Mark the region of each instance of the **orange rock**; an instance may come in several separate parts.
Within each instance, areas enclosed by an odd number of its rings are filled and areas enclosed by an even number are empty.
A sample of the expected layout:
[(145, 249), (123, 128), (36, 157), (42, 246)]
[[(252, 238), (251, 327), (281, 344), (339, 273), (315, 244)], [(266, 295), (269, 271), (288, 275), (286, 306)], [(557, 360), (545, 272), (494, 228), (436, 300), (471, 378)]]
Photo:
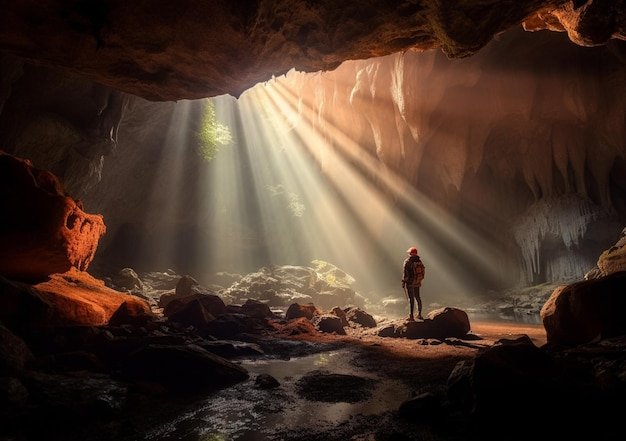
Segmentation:
[(29, 161), (5, 153), (0, 150), (0, 203), (2, 207), (0, 218), (0, 274), (11, 279), (33, 282), (43, 280), (50, 274), (67, 272), (71, 267), (86, 271), (95, 254), (99, 240), (106, 230), (102, 216), (84, 213), (80, 202), (66, 195), (61, 184), (56, 176), (49, 172), (35, 169)]
[(39, 293), (41, 297), (51, 305), (52, 314), (48, 323), (41, 325), (92, 325), (96, 326), (107, 324), (111, 317), (122, 304), (126, 303), (125, 308), (133, 314), (147, 315), (151, 314), (149, 306), (143, 299), (116, 291), (105, 286), (103, 281), (95, 278), (85, 272), (73, 268), (62, 274), (53, 274), (48, 281), (33, 285), (33, 289)]

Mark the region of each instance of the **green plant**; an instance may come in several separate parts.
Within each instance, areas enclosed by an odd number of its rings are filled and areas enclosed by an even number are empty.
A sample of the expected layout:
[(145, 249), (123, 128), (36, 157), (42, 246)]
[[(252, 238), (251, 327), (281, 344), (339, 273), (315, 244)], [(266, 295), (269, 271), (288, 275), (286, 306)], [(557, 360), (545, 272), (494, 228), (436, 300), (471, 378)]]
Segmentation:
[(198, 145), (198, 149), (201, 156), (207, 161), (211, 161), (215, 156), (219, 150), (219, 146), (230, 145), (233, 141), (231, 133), (228, 127), (217, 121), (215, 111), (214, 103), (208, 98), (205, 105), (199, 130), (196, 134)]

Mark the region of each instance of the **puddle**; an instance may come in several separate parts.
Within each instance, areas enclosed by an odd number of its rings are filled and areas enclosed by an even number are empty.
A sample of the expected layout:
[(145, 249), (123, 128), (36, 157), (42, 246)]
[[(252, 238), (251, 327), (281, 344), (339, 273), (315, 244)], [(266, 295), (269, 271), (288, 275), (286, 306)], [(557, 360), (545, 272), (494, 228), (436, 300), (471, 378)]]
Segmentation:
[[(356, 416), (378, 415), (397, 410), (400, 404), (409, 397), (409, 390), (400, 382), (382, 378), (351, 365), (350, 360), (355, 354), (349, 350), (343, 349), (286, 360), (257, 360), (241, 361), (241, 365), (249, 371), (250, 377), (247, 381), (216, 393), (206, 400), (198, 403), (197, 408), (157, 428), (145, 439), (158, 440), (209, 441), (251, 440), (255, 441), (274, 440), (281, 432), (304, 431), (313, 427), (317, 430), (330, 429), (338, 425), (347, 423)], [(364, 395), (363, 400), (356, 402), (335, 402), (311, 401), (301, 397), (298, 393), (297, 382), (312, 372), (356, 376), (367, 380), (371, 386), (370, 393)], [(262, 389), (255, 385), (255, 379), (260, 374), (269, 374), (278, 380), (281, 386), (271, 389)]]

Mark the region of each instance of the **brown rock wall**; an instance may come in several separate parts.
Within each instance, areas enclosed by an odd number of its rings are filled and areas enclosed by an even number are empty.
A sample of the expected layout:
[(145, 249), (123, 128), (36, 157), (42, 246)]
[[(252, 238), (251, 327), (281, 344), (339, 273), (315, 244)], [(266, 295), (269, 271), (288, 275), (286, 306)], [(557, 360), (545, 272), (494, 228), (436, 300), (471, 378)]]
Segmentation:
[(345, 60), (365, 59), (410, 50), (428, 50), (440, 48), (450, 57), (457, 58), (474, 54), (499, 33), (526, 21), (528, 30), (548, 29), (565, 30), (574, 42), (584, 45), (601, 44), (611, 38), (624, 38), (625, 18), (622, 2), (575, 2), (563, 0), (527, 0), (523, 1), (469, 0), (446, 2), (427, 0), (417, 2), (375, 0), (338, 2), (330, 0), (312, 2), (297, 0), (215, 1), (185, 0), (155, 3), (151, 0), (127, 2), (112, 0), (67, 3), (59, 0), (24, 0), (5, 4), (0, 17), (0, 51), (42, 64), (62, 67), (123, 91), (152, 100), (172, 100), (213, 96), (229, 93), (236, 96), (253, 85), (294, 68), (304, 71), (325, 71), (334, 69)]

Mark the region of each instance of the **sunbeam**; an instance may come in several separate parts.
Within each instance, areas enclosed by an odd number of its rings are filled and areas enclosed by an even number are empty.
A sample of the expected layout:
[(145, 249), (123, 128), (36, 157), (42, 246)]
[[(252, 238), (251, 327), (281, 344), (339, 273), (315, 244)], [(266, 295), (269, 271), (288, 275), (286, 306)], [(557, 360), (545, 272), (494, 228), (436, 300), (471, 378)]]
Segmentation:
[[(350, 118), (340, 114), (353, 110), (336, 107), (333, 121), (325, 120), (319, 106), (333, 105), (333, 98), (301, 96), (289, 86), (303, 74), (292, 72), (246, 91), (238, 100), (225, 96), (213, 98), (217, 118), (234, 132), (234, 142), (220, 151), (206, 169), (199, 185), (205, 187), (202, 199), (204, 231), (197, 258), (207, 270), (237, 272), (254, 271), (265, 265), (310, 265), (313, 260), (327, 261), (346, 271), (356, 279), (355, 287), (365, 296), (404, 295), (400, 285), (402, 261), (409, 246), (417, 246), (427, 267), (424, 291), (428, 303), (441, 303), (479, 291), (485, 278), (499, 279), (498, 251), (423, 194), (369, 149), (362, 146), (340, 122)], [(338, 81), (336, 77), (313, 74), (318, 76), (317, 81)]]

